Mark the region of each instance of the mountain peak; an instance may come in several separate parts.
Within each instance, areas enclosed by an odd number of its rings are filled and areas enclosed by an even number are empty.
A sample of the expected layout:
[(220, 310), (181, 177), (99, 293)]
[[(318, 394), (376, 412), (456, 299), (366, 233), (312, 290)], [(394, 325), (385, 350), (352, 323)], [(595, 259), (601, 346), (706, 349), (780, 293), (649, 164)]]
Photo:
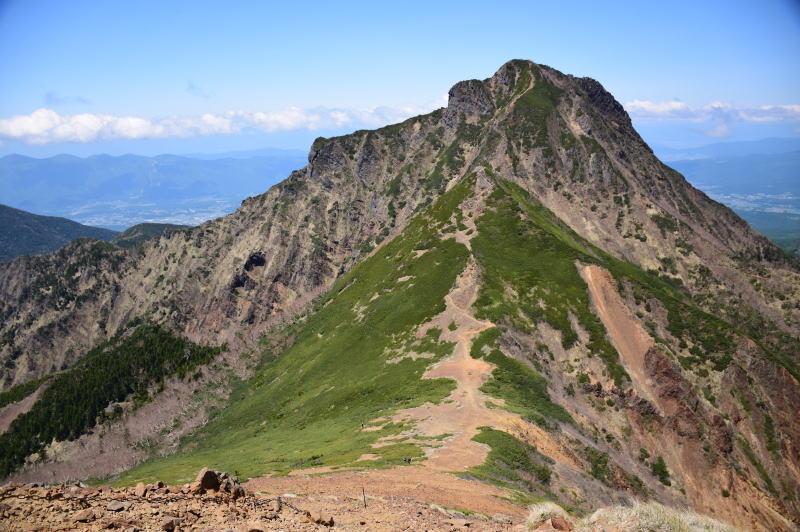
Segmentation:
[[(798, 267), (729, 210), (692, 187), (682, 176), (659, 161), (635, 132), (622, 106), (597, 81), (569, 76), (529, 61), (513, 60), (488, 79), (455, 83), (446, 108), (375, 130), (314, 141), (307, 165), (230, 215), (181, 232), (168, 232), (129, 251), (73, 246), (66, 252), (0, 264), (0, 351), (7, 384), (16, 384), (86, 359), (77, 369), (112, 363), (103, 349), (132, 350), (127, 331), (146, 319), (164, 328), (150, 331), (159, 345), (168, 333), (211, 345), (229, 345), (223, 361), (187, 372), (202, 383), (173, 386), (165, 406), (183, 404), (197, 387), (223, 381), (220, 373), (236, 367), (247, 380), (234, 403), (212, 420), (199, 416), (173, 423), (174, 411), (153, 413), (152, 446), (162, 426), (179, 427), (162, 451), (202, 424), (182, 454), (150, 461), (124, 477), (135, 482), (164, 471), (180, 479), (192, 464), (214, 467), (221, 461), (249, 476), (321, 466), (353, 468), (393, 467), (393, 474), (404, 475), (399, 457), (410, 455), (430, 469), (429, 454), (442, 453), (436, 467), (507, 486), (527, 502), (544, 494), (566, 505), (603, 505), (631, 494), (706, 509), (748, 527), (758, 520), (773, 530), (791, 530), (783, 516), (797, 513), (798, 458), (790, 452), (800, 435), (793, 411), (800, 400)], [(62, 481), (85, 463), (98, 464), (82, 475), (103, 476), (121, 471), (118, 462), (76, 454), (20, 472)], [(14, 450), (4, 464), (8, 472), (53, 441), (45, 427), (29, 425), (0, 442)], [(94, 411), (104, 411), (109, 401), (128, 404), (119, 386), (110, 400), (98, 385)], [(181, 382), (169, 364), (156, 377)], [(130, 389), (157, 390), (156, 381), (143, 381)], [(67, 373), (55, 383), (67, 390), (75, 380)], [(145, 423), (133, 401), (129, 418)], [(261, 350), (263, 363), (252, 367), (253, 350)], [(56, 419), (41, 408), (37, 424)], [(150, 374), (119, 370), (133, 380)], [(74, 414), (85, 425), (96, 417)], [(453, 425), (442, 431), (438, 418)], [(182, 349), (163, 354), (170, 360)]]

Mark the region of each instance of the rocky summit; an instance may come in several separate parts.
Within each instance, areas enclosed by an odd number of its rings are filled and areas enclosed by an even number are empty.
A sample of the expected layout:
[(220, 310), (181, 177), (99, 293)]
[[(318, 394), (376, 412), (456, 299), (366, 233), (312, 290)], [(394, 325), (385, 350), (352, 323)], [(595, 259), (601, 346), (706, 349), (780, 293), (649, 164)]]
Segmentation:
[[(471, 519), (492, 530), (520, 525), (530, 505), (551, 501), (565, 512), (541, 519), (535, 526), (591, 528), (595, 516), (666, 515), (660, 505), (683, 507), (746, 530), (795, 530), (800, 522), (800, 427), (796, 413), (800, 398), (800, 265), (728, 209), (708, 198), (658, 159), (635, 131), (624, 108), (595, 80), (570, 76), (530, 61), (513, 60), (488, 79), (459, 82), (451, 89), (447, 107), (385, 128), (314, 141), (307, 166), (258, 197), (246, 198), (237, 212), (196, 227), (172, 231), (128, 249), (93, 240), (76, 241), (53, 253), (0, 263), (0, 378), (0, 473), (12, 482), (60, 483), (91, 478), (139, 492), (160, 481), (182, 486), (181, 497), (230, 497), (229, 507), (262, 519), (252, 497), (301, 492), (308, 500), (379, 501), (417, 511), (421, 521), (404, 523), (359, 513), (358, 526), (391, 529), (440, 529), (464, 525), (426, 520), (437, 507), (452, 519)], [(625, 504), (630, 513), (608, 509)]]

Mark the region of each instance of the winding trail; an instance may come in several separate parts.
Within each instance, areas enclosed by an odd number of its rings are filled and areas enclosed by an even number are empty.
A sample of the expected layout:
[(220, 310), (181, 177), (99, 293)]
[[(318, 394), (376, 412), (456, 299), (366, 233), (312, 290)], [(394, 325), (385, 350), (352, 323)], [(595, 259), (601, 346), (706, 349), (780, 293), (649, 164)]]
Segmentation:
[[(427, 403), (414, 408), (399, 411), (392, 419), (396, 421), (415, 421), (414, 433), (427, 437), (450, 435), (437, 447), (426, 447), (427, 458), (421, 465), (432, 470), (455, 472), (483, 464), (490, 448), (471, 439), (479, 433), (481, 427), (486, 426), (505, 431), (534, 446), (540, 452), (557, 461), (574, 465), (574, 460), (563, 452), (552, 434), (522, 419), (519, 415), (502, 409), (504, 401), (486, 395), (479, 389), (490, 377), (495, 366), (484, 359), (475, 359), (470, 354), (474, 338), (483, 331), (494, 326), (491, 322), (477, 319), (472, 311), (480, 286), (478, 267), (473, 256), (457, 279), (453, 288), (445, 297), (445, 310), (419, 329), (416, 336), (421, 337), (433, 326), (442, 330), (441, 339), (457, 344), (452, 355), (433, 366), (424, 374), (422, 378), (449, 378), (456, 381), (456, 387), (446, 399), (438, 404)], [(485, 208), (485, 200), (491, 192), (493, 186), (480, 176), (476, 182), (476, 195), (462, 203), (464, 229), (452, 234), (456, 241), (465, 245), (472, 255), (471, 240), (478, 232), (474, 222)], [(452, 323), (456, 329), (449, 330)]]
[[(553, 434), (525, 421), (519, 415), (502, 409), (503, 401), (486, 395), (479, 389), (490, 377), (495, 366), (484, 359), (471, 358), (470, 351), (475, 337), (495, 324), (477, 319), (472, 310), (480, 288), (479, 273), (475, 258), (471, 256), (452, 289), (444, 298), (445, 310), (420, 327), (415, 334), (420, 339), (433, 327), (441, 330), (440, 340), (456, 343), (453, 353), (428, 369), (422, 378), (447, 378), (455, 380), (456, 386), (449, 396), (438, 404), (427, 403), (417, 407), (398, 411), (391, 419), (383, 418), (373, 420), (364, 430), (375, 430), (383, 426), (375, 422), (412, 422), (414, 427), (400, 434), (383, 437), (372, 446), (376, 449), (399, 441), (417, 443), (425, 449), (426, 457), (413, 465), (396, 467), (387, 470), (349, 471), (344, 468), (317, 468), (293, 471), (290, 479), (272, 478), (255, 479), (250, 482), (259, 489), (280, 491), (296, 484), (299, 479), (307, 479), (304, 489), (311, 493), (326, 494), (357, 491), (363, 486), (376, 495), (410, 497), (446, 506), (456, 506), (488, 514), (525, 515), (524, 509), (502, 499), (508, 496), (505, 490), (479, 482), (465, 479), (448, 473), (462, 472), (484, 463), (490, 447), (472, 440), (484, 425), (502, 430), (533, 446), (541, 453), (559, 462), (572, 466), (576, 465), (573, 458), (565, 453)], [(472, 252), (470, 239), (477, 234), (474, 221), (481, 213), (492, 187), (488, 180), (481, 179), (480, 174), (476, 184), (476, 194), (462, 205), (464, 229), (443, 236), (453, 238)], [(354, 463), (372, 459), (378, 455), (365, 454)], [(442, 441), (430, 439), (447, 435)]]

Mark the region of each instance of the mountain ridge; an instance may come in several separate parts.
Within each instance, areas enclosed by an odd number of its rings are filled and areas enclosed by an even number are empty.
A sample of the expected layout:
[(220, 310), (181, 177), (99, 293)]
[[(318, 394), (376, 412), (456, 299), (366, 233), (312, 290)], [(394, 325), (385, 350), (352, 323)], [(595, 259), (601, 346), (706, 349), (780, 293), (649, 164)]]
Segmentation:
[[(0, 266), (1, 356), (6, 362), (3, 385), (18, 384), (74, 362), (85, 351), (139, 317), (164, 325), (190, 340), (229, 345), (235, 353), (255, 349), (262, 334), (288, 322), (299, 328), (323, 319), (327, 301), (350, 319), (340, 327), (358, 343), (368, 339), (357, 328), (360, 307), (398, 311), (398, 305), (368, 298), (344, 303), (352, 273), (372, 268), (415, 290), (393, 265), (415, 268), (409, 260), (461, 261), (470, 253), (479, 259), (482, 288), (474, 307), (478, 317), (504, 326), (472, 357), (495, 365), (488, 389), (535, 422), (537, 399), (524, 395), (547, 375), (544, 394), (567, 409), (577, 426), (564, 422), (541, 433), (531, 422), (526, 431), (542, 436), (533, 447), (561, 452), (575, 463), (555, 460), (554, 472), (575, 482), (590, 501), (599, 504), (643, 487), (662, 499), (720, 511), (739, 524), (759, 519), (779, 529), (790, 529), (785, 516), (797, 515), (796, 503), (776, 495), (796, 493), (798, 458), (793, 450), (800, 428), (788, 413), (797, 394), (798, 265), (726, 208), (690, 186), (682, 176), (659, 161), (635, 131), (622, 106), (594, 80), (569, 76), (535, 63), (517, 60), (506, 63), (491, 79), (460, 82), (450, 90), (448, 107), (392, 126), (313, 142), (308, 165), (265, 193), (244, 200), (238, 212), (124, 252), (81, 241), (51, 256), (20, 259)], [(575, 265), (596, 263), (617, 281), (606, 284), (618, 294), (613, 298), (654, 344), (631, 361), (621, 359), (597, 307), (600, 293), (591, 294)], [(237, 415), (262, 387), (272, 387), (269, 373), (317, 344), (327, 331), (290, 332), (287, 349), (275, 348), (216, 424)], [(398, 331), (399, 371), (422, 370), (434, 360), (408, 354), (444, 356), (447, 334), (442, 327), (437, 333)], [(523, 445), (525, 435), (504, 436), (488, 432), (479, 435), (493, 448), (529, 453), (529, 475), (548, 462)], [(292, 399), (309, 419), (309, 431), (321, 431), (314, 401), (343, 408), (322, 385), (306, 391), (310, 399)], [(492, 182), (493, 192), (482, 212), (469, 214), (465, 203), (476, 181)], [(269, 429), (295, 438), (290, 416), (275, 399)], [(495, 483), (518, 474), (488, 460), (475, 474)], [(386, 466), (402, 452), (421, 452), (418, 444), (393, 443), (382, 455)], [(420, 257), (390, 254), (419, 231)], [(511, 482), (510, 489), (549, 494), (549, 481)], [(437, 314), (441, 285), (416, 312)], [(249, 437), (260, 434), (257, 416), (240, 415)], [(636, 445), (660, 450), (657, 457), (630, 458)], [(395, 404), (427, 398), (398, 388)], [(459, 239), (474, 230), (481, 245), (473, 252)], [(758, 518), (722, 504), (731, 494)], [(281, 458), (281, 469), (315, 462), (308, 448), (299, 465)], [(356, 388), (351, 397), (372, 397), (374, 390)], [(60, 359), (35, 358), (36, 352), (66, 354)], [(447, 387), (441, 382), (431, 401), (441, 401)], [(172, 458), (174, 464), (195, 459), (188, 452)], [(348, 463), (335, 454), (322, 460), (334, 465)], [(727, 494), (708, 491), (724, 480)], [(348, 444), (344, 438), (334, 444), (340, 454)], [(215, 440), (199, 440), (212, 451)], [(72, 271), (67, 280), (52, 272)], [(381, 435), (396, 436), (396, 426)]]
[(93, 238), (107, 241), (113, 239), (119, 233), (108, 229), (89, 226), (61, 217), (38, 215), (4, 205), (0, 205), (0, 257), (0, 261), (6, 261), (21, 255), (44, 253), (51, 252), (77, 238)]

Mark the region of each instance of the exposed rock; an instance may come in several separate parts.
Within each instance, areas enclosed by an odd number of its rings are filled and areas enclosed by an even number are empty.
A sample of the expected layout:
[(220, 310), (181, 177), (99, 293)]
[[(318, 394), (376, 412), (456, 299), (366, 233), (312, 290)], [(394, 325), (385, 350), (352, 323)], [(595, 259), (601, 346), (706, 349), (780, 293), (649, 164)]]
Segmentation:
[(564, 531), (571, 531), (573, 528), (571, 524), (566, 519), (561, 516), (556, 515), (550, 518), (550, 522), (552, 526), (555, 530)]
[(106, 508), (108, 511), (117, 512), (128, 509), (131, 504), (119, 501), (113, 501), (107, 505)]
[(198, 474), (194, 482), (191, 486), (191, 490), (194, 492), (203, 492), (206, 490), (215, 490), (219, 489), (220, 483), (219, 477), (217, 472), (206, 468), (203, 468)]
[(310, 511), (305, 514), (306, 519), (310, 522), (330, 527), (334, 526), (334, 520), (332, 516), (326, 515), (318, 511)]
[(458, 529), (461, 528), (468, 528), (473, 524), (469, 521), (465, 519), (451, 519), (446, 522), (449, 524), (454, 528)]
[(161, 529), (167, 532), (172, 532), (179, 528), (180, 524), (183, 520), (179, 518), (175, 517), (167, 517), (162, 520)]
[(72, 515), (72, 520), (76, 522), (88, 522), (94, 520), (95, 517), (94, 512), (91, 508), (87, 508), (80, 510)]

